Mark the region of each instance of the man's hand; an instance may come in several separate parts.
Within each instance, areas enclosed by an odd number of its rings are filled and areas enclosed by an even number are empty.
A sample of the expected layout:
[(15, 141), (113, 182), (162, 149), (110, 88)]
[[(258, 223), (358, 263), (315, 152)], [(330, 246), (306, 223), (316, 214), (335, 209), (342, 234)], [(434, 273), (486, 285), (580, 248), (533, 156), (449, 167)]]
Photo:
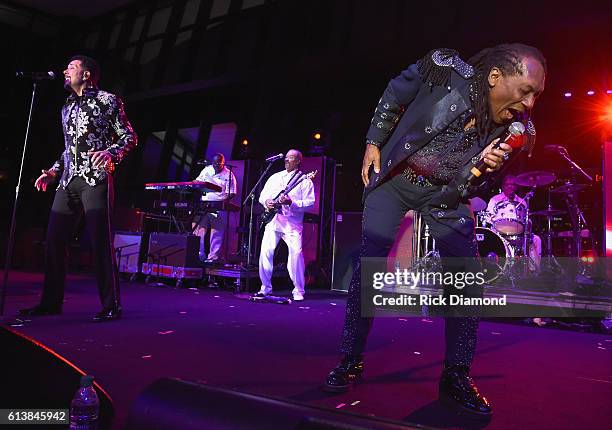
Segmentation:
[(34, 184), (35, 188), (39, 191), (45, 192), (47, 188), (48, 184), (52, 183), (54, 181), (57, 174), (54, 170), (45, 170), (43, 169), (41, 174), (36, 180)]
[(283, 205), (290, 205), (292, 204), (292, 200), (287, 195), (283, 195), (279, 200), (279, 203)]
[(373, 165), (375, 173), (380, 173), (380, 149), (376, 146), (371, 144), (367, 144), (363, 160), (361, 174), (364, 185), (367, 186), (369, 185), (369, 170), (371, 165)]
[(112, 157), (109, 151), (104, 150), (102, 151), (89, 151), (88, 154), (90, 158), (91, 163), (94, 168), (100, 169), (104, 168), (112, 163)]
[(271, 209), (275, 207), (275, 203), (273, 199), (269, 199), (265, 201), (265, 205), (267, 209)]
[(513, 149), (511, 146), (503, 142), (498, 149), (491, 149), (500, 139), (495, 139), (487, 146), (483, 152), (483, 159), (485, 163), (489, 166), (485, 171), (490, 173), (494, 171), (499, 170), (506, 159)]

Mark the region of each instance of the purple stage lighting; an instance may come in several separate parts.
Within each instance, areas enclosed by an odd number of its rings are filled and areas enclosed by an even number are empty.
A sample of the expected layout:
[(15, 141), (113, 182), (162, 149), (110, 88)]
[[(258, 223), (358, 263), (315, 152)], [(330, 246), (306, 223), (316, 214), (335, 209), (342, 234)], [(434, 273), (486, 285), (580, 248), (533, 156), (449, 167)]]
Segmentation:
[(595, 94), (595, 91), (591, 90), (589, 90), (588, 92), (587, 90), (587, 95), (591, 96)]
[(573, 95), (572, 94), (571, 92), (565, 92), (564, 95), (564, 97), (569, 98)]

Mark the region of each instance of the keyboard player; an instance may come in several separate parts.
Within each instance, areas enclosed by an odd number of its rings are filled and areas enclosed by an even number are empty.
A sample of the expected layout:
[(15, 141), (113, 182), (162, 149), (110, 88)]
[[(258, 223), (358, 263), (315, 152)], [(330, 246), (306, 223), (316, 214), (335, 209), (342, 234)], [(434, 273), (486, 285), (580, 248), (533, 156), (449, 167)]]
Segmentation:
[[(236, 195), (236, 179), (234, 175), (225, 165), (225, 157), (222, 153), (217, 153), (213, 156), (212, 163), (204, 168), (195, 180), (196, 181), (209, 182), (221, 186), (221, 192), (208, 192), (202, 195), (202, 210), (193, 223), (194, 234), (200, 237), (200, 245), (199, 256), (202, 261), (206, 263), (215, 263), (219, 261), (225, 233), (228, 223), (228, 218), (229, 212), (223, 209), (224, 203), (228, 203)], [(208, 256), (206, 255), (205, 248), (205, 236), (208, 229), (210, 229), (210, 243)]]

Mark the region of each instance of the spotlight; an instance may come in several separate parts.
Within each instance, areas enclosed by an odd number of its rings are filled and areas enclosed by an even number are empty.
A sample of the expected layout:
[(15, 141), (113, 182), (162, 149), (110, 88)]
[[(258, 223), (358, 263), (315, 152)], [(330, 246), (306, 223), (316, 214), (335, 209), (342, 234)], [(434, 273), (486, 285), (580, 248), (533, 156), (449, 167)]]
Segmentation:
[(591, 90), (589, 90), (588, 92), (587, 90), (587, 95), (591, 96), (595, 94), (595, 91)]
[(564, 97), (568, 98), (572, 97), (572, 93), (570, 92), (565, 92), (564, 95)]
[(243, 139), (241, 143), (242, 143), (243, 146), (247, 146), (249, 143), (250, 142), (246, 139)]
[(607, 91), (606, 89), (606, 94), (612, 94), (612, 90), (608, 89)]
[(603, 114), (600, 118), (602, 121), (607, 122), (608, 126), (612, 126), (612, 104), (610, 104), (604, 108), (604, 110)]
[(318, 132), (317, 132), (313, 134), (313, 138), (316, 140), (320, 140), (321, 138), (321, 134)]

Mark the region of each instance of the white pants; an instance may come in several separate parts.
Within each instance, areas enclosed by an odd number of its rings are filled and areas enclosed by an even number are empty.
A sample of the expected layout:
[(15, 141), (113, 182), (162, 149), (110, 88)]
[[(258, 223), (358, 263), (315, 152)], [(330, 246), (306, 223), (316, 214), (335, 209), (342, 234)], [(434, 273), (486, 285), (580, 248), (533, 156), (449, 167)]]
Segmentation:
[(533, 260), (534, 266), (531, 270), (539, 271), (540, 269), (542, 249), (542, 243), (541, 239), (538, 235), (534, 234), (532, 243), (529, 244), (529, 257)]
[[(220, 256), (221, 248), (223, 244), (226, 226), (226, 211), (220, 211), (205, 214), (196, 219), (196, 223), (194, 223), (194, 234), (200, 237), (199, 255), (201, 259), (218, 260)], [(210, 248), (208, 256), (206, 256), (204, 239), (208, 228), (210, 228)]]
[(305, 279), (304, 274), (305, 270), (302, 249), (302, 232), (283, 233), (274, 230), (267, 226), (263, 236), (259, 261), (259, 274), (262, 284), (261, 291), (267, 294), (272, 292), (273, 259), (276, 248), (281, 238), (287, 244), (288, 250), (288, 256), (287, 267), (290, 278), (294, 285), (293, 294), (298, 293), (304, 296), (304, 289)]

